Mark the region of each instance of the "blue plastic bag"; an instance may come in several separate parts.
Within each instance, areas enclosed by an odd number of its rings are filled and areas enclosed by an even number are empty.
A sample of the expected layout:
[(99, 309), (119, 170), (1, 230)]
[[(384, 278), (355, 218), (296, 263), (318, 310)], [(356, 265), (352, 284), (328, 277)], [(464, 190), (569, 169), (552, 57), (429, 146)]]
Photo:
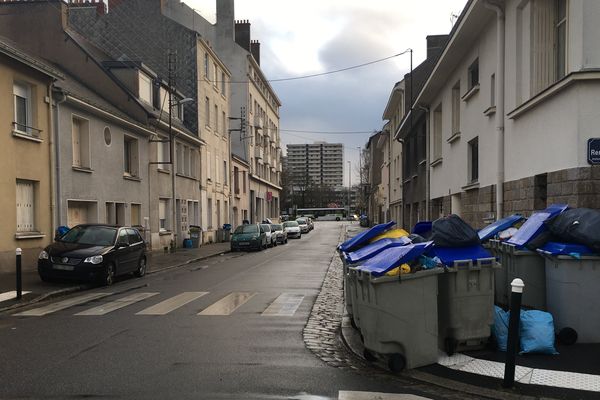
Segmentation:
[(494, 306), (494, 323), (492, 327), (492, 332), (496, 340), (498, 349), (499, 351), (506, 352), (507, 348), (508, 332), (509, 317), (509, 313), (505, 311), (501, 308), (497, 306)]
[(533, 353), (544, 354), (558, 354), (554, 346), (555, 338), (553, 319), (552, 314), (537, 310), (529, 310), (527, 311), (522, 311), (520, 317), (520, 340), (521, 354)]

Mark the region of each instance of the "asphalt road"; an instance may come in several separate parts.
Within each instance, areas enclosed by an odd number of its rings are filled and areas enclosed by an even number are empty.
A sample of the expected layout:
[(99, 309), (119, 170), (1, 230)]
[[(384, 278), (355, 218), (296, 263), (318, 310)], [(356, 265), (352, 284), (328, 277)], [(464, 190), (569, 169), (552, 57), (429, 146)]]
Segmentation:
[[(20, 312), (26, 315), (0, 315), (0, 398), (46, 398), (199, 399), (287, 399), (312, 400), (341, 399), (340, 391), (370, 391), (392, 393), (416, 393), (401, 382), (332, 367), (323, 362), (305, 347), (302, 333), (338, 242), (342, 223), (324, 222), (317, 224), (315, 230), (301, 239), (260, 252), (232, 253), (140, 279), (128, 279), (108, 288), (101, 288), (38, 304)], [(66, 300), (75, 303), (84, 295), (98, 297), (87, 302), (60, 309)]]

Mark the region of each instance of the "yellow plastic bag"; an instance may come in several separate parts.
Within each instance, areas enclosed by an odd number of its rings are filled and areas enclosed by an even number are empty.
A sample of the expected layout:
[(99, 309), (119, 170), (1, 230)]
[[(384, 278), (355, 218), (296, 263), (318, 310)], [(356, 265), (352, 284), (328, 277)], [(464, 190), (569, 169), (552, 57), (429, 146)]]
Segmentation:
[(405, 231), (406, 230), (399, 228), (395, 228), (397, 229), (392, 229), (385, 232), (377, 236), (370, 241), (370, 243), (372, 243), (378, 240), (386, 238), (397, 238), (409, 236), (409, 233)]
[(397, 276), (399, 271), (400, 271), (401, 274), (406, 274), (411, 272), (411, 269), (409, 265), (407, 264), (403, 264), (399, 267), (397, 267), (391, 270), (386, 273), (386, 276)]

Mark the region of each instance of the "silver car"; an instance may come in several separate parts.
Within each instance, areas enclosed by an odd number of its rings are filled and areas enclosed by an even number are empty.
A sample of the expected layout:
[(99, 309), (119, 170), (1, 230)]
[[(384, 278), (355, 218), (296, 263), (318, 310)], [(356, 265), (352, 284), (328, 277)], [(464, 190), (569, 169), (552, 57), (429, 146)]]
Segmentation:
[(287, 233), (284, 229), (282, 224), (271, 224), (272, 234), (273, 235), (275, 235), (275, 243), (280, 244), (286, 244), (288, 240), (287, 235)]
[(277, 244), (275, 235), (273, 235), (270, 224), (260, 224), (262, 230), (265, 232), (266, 236), (266, 240), (267, 246), (272, 247), (276, 246)]
[(300, 227), (301, 233), (308, 233), (310, 230), (308, 223), (307, 218), (297, 218), (296, 221)]
[(301, 238), (301, 230), (299, 224), (295, 221), (287, 221), (283, 223), (283, 228), (286, 233), (288, 238)]

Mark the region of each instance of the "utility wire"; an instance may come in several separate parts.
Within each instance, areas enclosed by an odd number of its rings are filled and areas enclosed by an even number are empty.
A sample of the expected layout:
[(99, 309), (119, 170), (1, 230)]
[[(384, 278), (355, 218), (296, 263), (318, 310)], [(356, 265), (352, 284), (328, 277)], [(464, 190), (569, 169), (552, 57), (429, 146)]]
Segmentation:
[(300, 133), (315, 134), (371, 134), (375, 132), (376, 132), (376, 130), (366, 131), (315, 131), (303, 130), (283, 129), (278, 129), (282, 132), (287, 132), (285, 133), (294, 132)]

